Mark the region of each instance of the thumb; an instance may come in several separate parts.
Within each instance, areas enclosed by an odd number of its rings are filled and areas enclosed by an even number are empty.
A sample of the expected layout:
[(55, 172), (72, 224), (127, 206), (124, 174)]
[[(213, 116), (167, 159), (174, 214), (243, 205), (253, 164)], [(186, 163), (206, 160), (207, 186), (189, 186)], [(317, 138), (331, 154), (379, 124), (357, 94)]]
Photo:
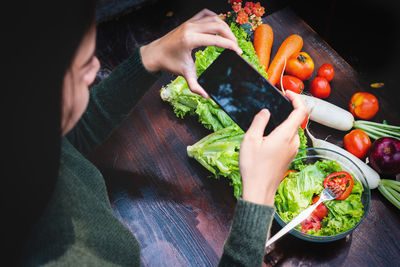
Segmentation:
[(270, 118), (270, 112), (266, 109), (262, 109), (254, 118), (249, 128), (246, 133), (247, 134), (257, 137), (263, 137), (264, 135), (264, 131), (267, 125)]
[(189, 72), (188, 72), (183, 75), (187, 82), (190, 90), (195, 93), (200, 95), (206, 99), (210, 98), (209, 97), (209, 96), (206, 92), (197, 81), (197, 76), (196, 71), (191, 71)]

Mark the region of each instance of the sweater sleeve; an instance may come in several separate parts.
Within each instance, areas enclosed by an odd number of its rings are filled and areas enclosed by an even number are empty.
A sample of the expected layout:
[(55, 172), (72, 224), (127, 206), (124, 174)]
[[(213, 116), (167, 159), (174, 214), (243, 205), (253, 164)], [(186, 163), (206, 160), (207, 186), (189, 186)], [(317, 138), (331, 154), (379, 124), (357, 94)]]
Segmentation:
[(229, 235), (225, 243), (223, 254), (220, 261), (219, 266), (262, 266), (265, 250), (265, 245), (272, 221), (273, 215), (275, 211), (275, 207), (261, 205), (245, 201), (239, 197)]
[(84, 155), (88, 154), (98, 145), (104, 141), (129, 113), (134, 106), (157, 79), (159, 75), (148, 72), (143, 65), (139, 48), (137, 48), (130, 57), (114, 69), (112, 73), (105, 79), (91, 89), (88, 107), (83, 115), (74, 128), (66, 136), (71, 143)]

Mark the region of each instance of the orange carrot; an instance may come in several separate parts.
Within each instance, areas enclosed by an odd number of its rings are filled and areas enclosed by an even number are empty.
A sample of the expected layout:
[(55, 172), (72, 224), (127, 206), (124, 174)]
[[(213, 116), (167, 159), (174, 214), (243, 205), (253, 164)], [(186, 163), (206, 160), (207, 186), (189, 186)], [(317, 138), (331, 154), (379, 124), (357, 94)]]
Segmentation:
[(278, 82), (283, 71), (285, 60), (287, 61), (294, 53), (298, 52), (302, 49), (303, 43), (303, 39), (299, 35), (293, 34), (284, 40), (275, 56), (270, 65), (267, 72), (270, 83), (274, 85)]
[(260, 63), (264, 68), (265, 71), (267, 71), (270, 59), (271, 49), (273, 42), (273, 31), (271, 27), (267, 24), (260, 24), (256, 29), (254, 33), (254, 42), (253, 40), (255, 51), (259, 59)]

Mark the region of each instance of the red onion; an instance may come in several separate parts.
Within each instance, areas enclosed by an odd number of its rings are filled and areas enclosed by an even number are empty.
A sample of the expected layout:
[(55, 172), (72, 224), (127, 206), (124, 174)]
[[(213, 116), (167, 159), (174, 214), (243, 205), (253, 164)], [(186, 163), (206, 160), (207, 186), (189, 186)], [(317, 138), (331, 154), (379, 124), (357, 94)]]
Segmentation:
[(395, 138), (389, 137), (381, 137), (374, 142), (370, 148), (369, 153), (369, 160), (370, 164), (378, 173), (385, 174), (395, 174), (400, 173), (400, 140)]

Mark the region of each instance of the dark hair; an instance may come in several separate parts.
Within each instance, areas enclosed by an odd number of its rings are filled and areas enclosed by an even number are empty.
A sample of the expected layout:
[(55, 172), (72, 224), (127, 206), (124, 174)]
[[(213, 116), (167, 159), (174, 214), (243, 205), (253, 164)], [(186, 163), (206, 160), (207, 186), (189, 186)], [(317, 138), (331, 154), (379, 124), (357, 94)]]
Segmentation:
[[(57, 181), (60, 156), (61, 128), (61, 102), (63, 78), (84, 35), (95, 21), (95, 0), (67, 0), (65, 1), (7, 1), (7, 7), (2, 7), (3, 11), (12, 15), (2, 22), (2, 50), (6, 54), (1, 60), (6, 69), (2, 74), (2, 98), (8, 103), (2, 104), (3, 112), (2, 132), (4, 133), (2, 150), (5, 157), (4, 166), (1, 170), (1, 187), (2, 218), (3, 224), (1, 238), (7, 249), (2, 253), (13, 262), (18, 259), (20, 251), (28, 237), (33, 225), (37, 222), (50, 198)], [(3, 256), (2, 261), (7, 262)]]

